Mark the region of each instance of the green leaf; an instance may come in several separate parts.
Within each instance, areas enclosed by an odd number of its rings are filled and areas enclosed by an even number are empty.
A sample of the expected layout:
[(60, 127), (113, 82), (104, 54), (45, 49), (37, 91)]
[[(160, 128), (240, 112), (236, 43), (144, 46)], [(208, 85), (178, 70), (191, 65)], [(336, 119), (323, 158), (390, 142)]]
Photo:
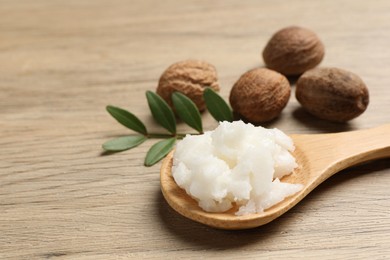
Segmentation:
[(122, 151), (130, 149), (135, 147), (139, 145), (144, 142), (147, 138), (144, 136), (139, 135), (135, 136), (127, 136), (121, 137), (107, 141), (102, 146), (104, 150), (109, 151)]
[(222, 97), (218, 95), (215, 91), (210, 88), (206, 88), (203, 94), (206, 105), (208, 110), (215, 120), (220, 121), (225, 121), (232, 122), (233, 120), (233, 115), (232, 111), (229, 106), (223, 99)]
[(147, 135), (147, 131), (145, 125), (134, 115), (126, 110), (116, 107), (109, 105), (105, 108), (118, 122), (126, 127), (144, 135)]
[(172, 149), (175, 143), (176, 139), (177, 138), (171, 138), (164, 140), (160, 141), (152, 146), (149, 150), (146, 157), (144, 162), (145, 166), (151, 166), (157, 163), (158, 162), (168, 154)]
[(173, 134), (176, 134), (176, 122), (174, 114), (172, 110), (166, 102), (158, 95), (151, 91), (147, 91), (146, 93), (147, 101), (153, 116), (156, 121), (162, 126), (166, 129)]
[(173, 92), (172, 97), (173, 104), (176, 110), (177, 115), (187, 124), (191, 127), (198, 131), (199, 133), (203, 133), (203, 130), (201, 116), (199, 111), (197, 107), (194, 103), (193, 101), (183, 94), (178, 92)]

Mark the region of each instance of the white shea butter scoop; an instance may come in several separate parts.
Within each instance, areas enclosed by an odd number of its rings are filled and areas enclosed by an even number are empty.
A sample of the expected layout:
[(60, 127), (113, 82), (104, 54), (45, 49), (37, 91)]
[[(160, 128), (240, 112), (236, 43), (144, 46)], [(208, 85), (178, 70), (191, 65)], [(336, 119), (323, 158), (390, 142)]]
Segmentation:
[(293, 141), (295, 146), (294, 156), (298, 165), (294, 170), (292, 174), (284, 177), (280, 181), (293, 184), (302, 184), (303, 188), (298, 192), (293, 195), (288, 197), (281, 202), (265, 210), (264, 212), (239, 216), (236, 215), (238, 208), (234, 207), (227, 211), (215, 213), (207, 212), (200, 208), (197, 201), (192, 198), (181, 188), (177, 185), (172, 176), (173, 152), (170, 153), (164, 160), (161, 167), (160, 178), (162, 192), (169, 205), (179, 213), (184, 216), (195, 221), (214, 227), (224, 229), (244, 229), (257, 227), (266, 224), (280, 216), (290, 209), (300, 201), (321, 183), (334, 174), (348, 167), (370, 160), (390, 157), (390, 123), (383, 126), (367, 130), (362, 130), (330, 134), (298, 135), (290, 135)]

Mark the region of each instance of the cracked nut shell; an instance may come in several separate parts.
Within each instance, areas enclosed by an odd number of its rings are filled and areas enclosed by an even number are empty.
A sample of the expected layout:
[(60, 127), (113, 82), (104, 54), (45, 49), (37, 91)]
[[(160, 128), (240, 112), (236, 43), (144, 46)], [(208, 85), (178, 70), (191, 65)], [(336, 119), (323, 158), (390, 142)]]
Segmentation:
[(321, 41), (315, 33), (307, 29), (295, 26), (291, 26), (280, 30), (273, 35), (267, 44), (263, 51), (263, 58), (267, 67), (271, 69), (279, 72), (285, 75), (298, 75), (318, 65), (322, 60), (324, 56), (324, 46)]
[(235, 113), (245, 120), (255, 124), (270, 121), (278, 116), (286, 105), (290, 96), (290, 86), (286, 77), (279, 73), (265, 68), (257, 68), (244, 73), (234, 85), (230, 93), (229, 101)]
[(160, 78), (156, 93), (157, 92), (172, 108), (173, 104), (171, 98), (172, 93), (176, 91), (181, 92), (192, 100), (196, 105), (200, 111), (204, 111), (206, 107), (203, 97), (203, 92), (206, 87), (209, 87), (218, 92), (220, 88), (217, 79), (217, 73), (215, 67), (207, 62), (196, 60), (185, 60), (173, 64), (167, 68)]
[(369, 93), (367, 87), (360, 77), (353, 73), (348, 71), (336, 68), (316, 68), (306, 72), (298, 79), (296, 86), (296, 97), (305, 110), (317, 117), (323, 119), (336, 122), (344, 122), (352, 119), (363, 113), (366, 109), (369, 103)]

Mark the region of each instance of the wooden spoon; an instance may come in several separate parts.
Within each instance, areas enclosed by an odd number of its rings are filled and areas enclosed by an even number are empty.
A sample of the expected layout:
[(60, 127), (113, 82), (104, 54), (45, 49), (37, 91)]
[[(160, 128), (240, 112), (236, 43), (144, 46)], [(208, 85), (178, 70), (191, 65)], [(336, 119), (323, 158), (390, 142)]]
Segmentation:
[(197, 202), (187, 194), (184, 190), (177, 186), (171, 174), (173, 151), (164, 160), (161, 169), (160, 177), (162, 193), (170, 206), (183, 216), (198, 222), (214, 227), (224, 229), (244, 229), (256, 227), (266, 224), (280, 216), (290, 209), (300, 201), (321, 183), (334, 174), (345, 168), (364, 162), (375, 159), (390, 157), (390, 124), (371, 129), (329, 134), (297, 135), (291, 135), (296, 148), (294, 155), (299, 166), (294, 171), (291, 175), (285, 177), (280, 181), (291, 183), (299, 183), (305, 185), (302, 190), (261, 213), (253, 214), (242, 216), (236, 216), (237, 207), (226, 212), (218, 213), (212, 213), (206, 212), (199, 207)]

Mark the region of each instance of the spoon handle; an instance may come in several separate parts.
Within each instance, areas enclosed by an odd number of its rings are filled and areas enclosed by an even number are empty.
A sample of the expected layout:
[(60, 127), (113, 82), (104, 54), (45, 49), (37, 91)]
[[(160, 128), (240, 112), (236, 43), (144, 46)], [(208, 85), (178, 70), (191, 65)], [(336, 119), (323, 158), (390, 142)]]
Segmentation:
[(338, 147), (337, 152), (341, 158), (348, 161), (351, 165), (375, 159), (390, 157), (390, 124), (385, 125), (370, 129), (347, 132), (342, 133), (338, 134), (337, 139), (339, 145), (334, 147)]
[(375, 159), (386, 158), (390, 157), (390, 124), (386, 124), (375, 128), (370, 129), (345, 132), (330, 134), (306, 135), (299, 135), (293, 136), (294, 142), (296, 146), (302, 148), (307, 156), (306, 160), (309, 162), (316, 162), (311, 164), (312, 168), (312, 172), (323, 175), (325, 170), (327, 173), (327, 177), (341, 170), (357, 164)]

